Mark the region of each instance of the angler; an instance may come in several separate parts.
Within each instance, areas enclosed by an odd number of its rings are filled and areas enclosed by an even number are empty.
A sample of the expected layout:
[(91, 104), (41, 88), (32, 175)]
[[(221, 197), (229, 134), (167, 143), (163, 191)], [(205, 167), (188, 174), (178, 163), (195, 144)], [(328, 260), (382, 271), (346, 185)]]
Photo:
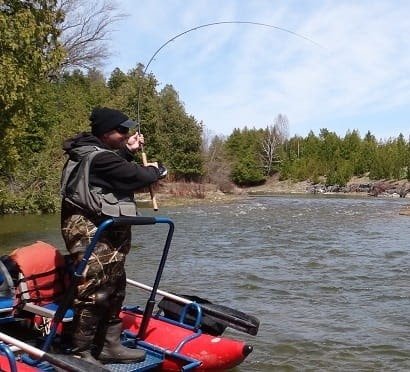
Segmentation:
[[(92, 238), (98, 225), (108, 217), (137, 216), (137, 209), (134, 197), (134, 192), (155, 182), (166, 174), (166, 169), (155, 163), (149, 163), (144, 166), (138, 165), (133, 161), (135, 153), (140, 150), (145, 138), (141, 133), (129, 134), (130, 129), (137, 125), (120, 111), (105, 107), (94, 109), (90, 115), (91, 133), (81, 133), (65, 141), (63, 147), (69, 158), (64, 168), (62, 178), (62, 197), (61, 228), (66, 247), (76, 264), (80, 262), (86, 247)], [(74, 303), (75, 314), (73, 325), (72, 339), (75, 353), (87, 360), (97, 363), (96, 358), (104, 362), (119, 361), (123, 362), (141, 360), (145, 357), (142, 351), (122, 347), (120, 342), (121, 326), (119, 315), (125, 295), (126, 278), (124, 264), (131, 245), (131, 233), (130, 226), (119, 225), (107, 230), (95, 249), (87, 265), (84, 278), (79, 285)]]

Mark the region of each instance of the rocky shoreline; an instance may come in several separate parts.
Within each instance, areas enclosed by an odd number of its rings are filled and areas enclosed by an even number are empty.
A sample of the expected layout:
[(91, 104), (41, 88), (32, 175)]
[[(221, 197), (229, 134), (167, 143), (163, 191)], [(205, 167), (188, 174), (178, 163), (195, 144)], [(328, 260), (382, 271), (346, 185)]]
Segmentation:
[(317, 184), (313, 185), (307, 189), (307, 192), (315, 194), (318, 193), (347, 193), (351, 194), (358, 193), (364, 193), (369, 196), (394, 197), (400, 197), (405, 198), (409, 194), (410, 188), (410, 183), (406, 182), (404, 183), (396, 182), (380, 181), (375, 182), (361, 183), (351, 183), (347, 185), (342, 187), (335, 185), (328, 186), (321, 184)]
[(329, 194), (343, 194), (378, 197), (410, 197), (410, 183), (406, 180), (397, 181), (389, 180), (382, 180), (372, 181), (367, 178), (354, 178), (345, 186), (333, 185), (327, 186), (323, 183), (313, 183), (309, 181), (298, 182), (273, 180), (268, 181), (265, 185), (263, 185), (247, 189), (247, 193), (251, 195), (260, 194), (292, 193)]
[[(354, 178), (346, 186), (342, 187), (337, 185), (327, 186), (321, 183), (315, 184), (308, 181), (293, 183), (290, 181), (282, 181), (274, 180), (266, 185), (261, 186), (248, 191), (248, 195), (291, 194), (324, 194), (344, 195), (362, 197), (406, 198), (410, 198), (410, 183), (406, 180), (397, 181), (391, 180), (382, 180), (372, 181), (367, 178)], [(398, 213), (400, 215), (410, 216), (410, 204), (401, 208)]]
[[(263, 185), (244, 188), (235, 187), (230, 193), (224, 193), (219, 190), (216, 185), (210, 184), (190, 184), (182, 183), (162, 184), (157, 190), (156, 194), (160, 207), (177, 206), (184, 206), (231, 202), (251, 196), (298, 194), (321, 194), (326, 195), (330, 194), (363, 197), (410, 198), (410, 183), (406, 180), (397, 181), (383, 180), (372, 181), (364, 177), (352, 179), (346, 186), (342, 187), (337, 185), (327, 186), (323, 183), (313, 183), (309, 181), (295, 182), (287, 180), (283, 181), (273, 178), (269, 180)], [(137, 196), (139, 206), (149, 207), (151, 203), (146, 194)], [(400, 214), (410, 215), (410, 205), (401, 210)]]

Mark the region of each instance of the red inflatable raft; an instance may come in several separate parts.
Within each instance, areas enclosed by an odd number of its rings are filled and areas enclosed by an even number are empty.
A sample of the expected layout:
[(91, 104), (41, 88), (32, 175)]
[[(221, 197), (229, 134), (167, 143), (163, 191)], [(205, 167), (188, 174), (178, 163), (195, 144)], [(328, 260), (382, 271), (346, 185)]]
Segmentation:
[[(248, 345), (244, 342), (224, 337), (210, 335), (202, 333), (195, 333), (193, 330), (187, 329), (162, 319), (160, 320), (152, 317), (149, 322), (147, 329), (145, 333), (144, 341), (157, 347), (164, 349), (166, 357), (161, 369), (163, 371), (180, 371), (185, 362), (179, 358), (177, 354), (199, 361), (200, 365), (194, 370), (199, 371), (206, 371), (224, 370), (233, 368), (241, 363), (252, 350), (252, 346)], [(121, 314), (123, 324), (123, 328), (133, 333), (138, 334), (142, 319), (142, 314), (137, 314), (130, 311), (123, 311)]]
[[(58, 342), (63, 338), (56, 337), (64, 326), (74, 318), (70, 306), (74, 300), (75, 288), (82, 276), (85, 265), (104, 229), (116, 223), (138, 225), (165, 223), (170, 226), (153, 287), (127, 279), (128, 284), (150, 292), (144, 311), (138, 307), (124, 308), (120, 315), (122, 320), (123, 336), (121, 340), (124, 346), (146, 350), (146, 357), (145, 361), (126, 364), (109, 364), (104, 367), (109, 370), (133, 372), (148, 371), (226, 371), (239, 365), (252, 351), (252, 346), (242, 341), (222, 336), (226, 326), (255, 336), (259, 326), (259, 320), (242, 312), (193, 296), (182, 297), (162, 291), (158, 287), (168, 252), (173, 232), (173, 222), (167, 218), (137, 217), (109, 219), (101, 223), (88, 247), (69, 284), (67, 282), (67, 275), (72, 269), (65, 266), (65, 259), (56, 248), (46, 243), (40, 242), (16, 250), (0, 259), (0, 294), (4, 301), (3, 307), (0, 311), (0, 323), (5, 325), (0, 334), (1, 341), (17, 347), (48, 365), (35, 364), (30, 360), (13, 354), (9, 346), (4, 351), (5, 355), (0, 352), (0, 371), (32, 372), (37, 371), (49, 371), (49, 364), (70, 370), (89, 372), (90, 363), (85, 360), (76, 358), (69, 354), (71, 345)], [(22, 331), (27, 332), (27, 341), (19, 340)], [(41, 349), (34, 350), (29, 343), (36, 346), (41, 340)], [(52, 346), (59, 354), (47, 353)], [(162, 300), (157, 304), (156, 295), (164, 296)], [(154, 315), (154, 305), (159, 308)]]
[[(16, 362), (16, 364), (18, 372), (39, 372), (40, 370), (34, 367), (33, 367), (21, 362)], [(8, 356), (0, 355), (0, 371), (9, 372), (11, 371), (10, 367), (10, 363), (7, 357)]]

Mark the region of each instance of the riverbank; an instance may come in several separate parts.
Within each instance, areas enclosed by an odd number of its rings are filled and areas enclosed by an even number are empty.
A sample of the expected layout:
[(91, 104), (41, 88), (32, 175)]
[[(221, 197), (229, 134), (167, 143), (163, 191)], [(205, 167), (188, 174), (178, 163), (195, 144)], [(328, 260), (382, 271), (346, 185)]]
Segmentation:
[[(168, 183), (163, 182), (156, 186), (154, 192), (158, 204), (167, 207), (207, 204), (224, 203), (242, 199), (248, 196), (248, 194), (246, 190), (235, 187), (230, 193), (224, 193), (218, 189), (217, 185), (211, 184), (204, 184), (180, 182)], [(147, 206), (152, 204), (148, 193), (146, 192), (137, 195), (137, 203), (141, 206)]]
[(276, 177), (271, 177), (264, 185), (253, 187), (247, 189), (247, 194), (267, 194), (271, 193), (276, 194), (280, 193), (289, 194), (295, 193), (328, 194), (346, 194), (351, 195), (381, 197), (410, 197), (410, 183), (406, 180), (372, 180), (367, 177), (354, 177), (343, 187), (336, 185), (326, 186), (324, 182), (320, 183), (313, 183), (307, 180), (300, 182), (293, 182), (289, 180), (281, 181)]
[(383, 197), (410, 197), (410, 183), (406, 180), (371, 180), (367, 177), (354, 177), (348, 182), (346, 186), (341, 187), (337, 185), (326, 186), (325, 183), (313, 183), (309, 180), (298, 182), (294, 182), (290, 180), (281, 181), (280, 178), (273, 176), (262, 185), (242, 188), (234, 187), (228, 193), (220, 191), (216, 185), (212, 184), (184, 183), (162, 183), (157, 187), (156, 192), (159, 198), (163, 200), (176, 200), (197, 199), (214, 200), (233, 199), (250, 195), (289, 194), (344, 194), (364, 196)]
[[(309, 181), (295, 182), (288, 180), (280, 181), (279, 178), (274, 176), (263, 185), (243, 188), (235, 187), (228, 193), (224, 193), (218, 189), (216, 185), (210, 184), (184, 183), (161, 183), (156, 190), (156, 196), (160, 205), (167, 206), (184, 206), (188, 205), (222, 203), (231, 202), (251, 196), (263, 195), (308, 194), (328, 194), (356, 196), (361, 197), (406, 198), (410, 198), (410, 183), (406, 180), (394, 181), (396, 180), (371, 180), (367, 177), (358, 177), (352, 178), (345, 187), (331, 186), (327, 186), (323, 183), (319, 183), (315, 184)], [(142, 205), (149, 205), (150, 201), (145, 193), (138, 196), (139, 203)], [(410, 204), (409, 207), (404, 209), (401, 214), (410, 215)]]

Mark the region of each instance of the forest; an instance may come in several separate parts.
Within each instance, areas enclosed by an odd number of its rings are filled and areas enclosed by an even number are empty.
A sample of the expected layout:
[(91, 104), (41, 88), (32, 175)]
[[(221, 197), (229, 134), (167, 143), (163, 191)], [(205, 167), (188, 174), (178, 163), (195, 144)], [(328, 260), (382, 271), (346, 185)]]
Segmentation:
[(89, 128), (88, 117), (93, 107), (102, 106), (117, 108), (135, 120), (139, 118), (141, 130), (147, 141), (146, 151), (149, 159), (163, 162), (169, 169), (168, 182), (177, 181), (216, 184), (222, 192), (231, 192), (234, 186), (245, 187), (262, 184), (273, 175), (279, 173), (281, 179), (318, 181), (324, 179), (327, 185), (344, 185), (353, 176), (369, 175), (370, 179), (410, 179), (410, 141), (401, 134), (394, 138), (379, 140), (369, 131), (363, 136), (356, 130), (349, 131), (342, 137), (323, 128), (318, 134), (311, 132), (306, 136), (289, 136), (289, 122), (285, 114), (277, 114), (262, 130), (251, 127), (237, 128), (229, 136), (209, 136), (206, 125), (187, 112), (176, 88), (168, 84), (162, 88), (153, 74), (144, 74), (144, 65), (136, 61), (135, 68), (125, 72), (117, 68), (106, 78), (97, 66), (107, 55), (103, 42), (106, 28), (119, 19), (120, 15), (105, 1), (101, 10), (102, 19), (90, 14), (101, 34), (89, 29), (94, 39), (82, 34), (86, 27), (78, 29), (70, 21), (73, 16), (72, 4), (79, 0), (54, 1), (50, 0), (30, 1), (6, 0), (0, 4), (0, 25), (2, 57), (0, 63), (0, 213), (56, 213), (60, 203), (59, 187), (61, 171), (65, 161), (62, 145), (63, 140)]

